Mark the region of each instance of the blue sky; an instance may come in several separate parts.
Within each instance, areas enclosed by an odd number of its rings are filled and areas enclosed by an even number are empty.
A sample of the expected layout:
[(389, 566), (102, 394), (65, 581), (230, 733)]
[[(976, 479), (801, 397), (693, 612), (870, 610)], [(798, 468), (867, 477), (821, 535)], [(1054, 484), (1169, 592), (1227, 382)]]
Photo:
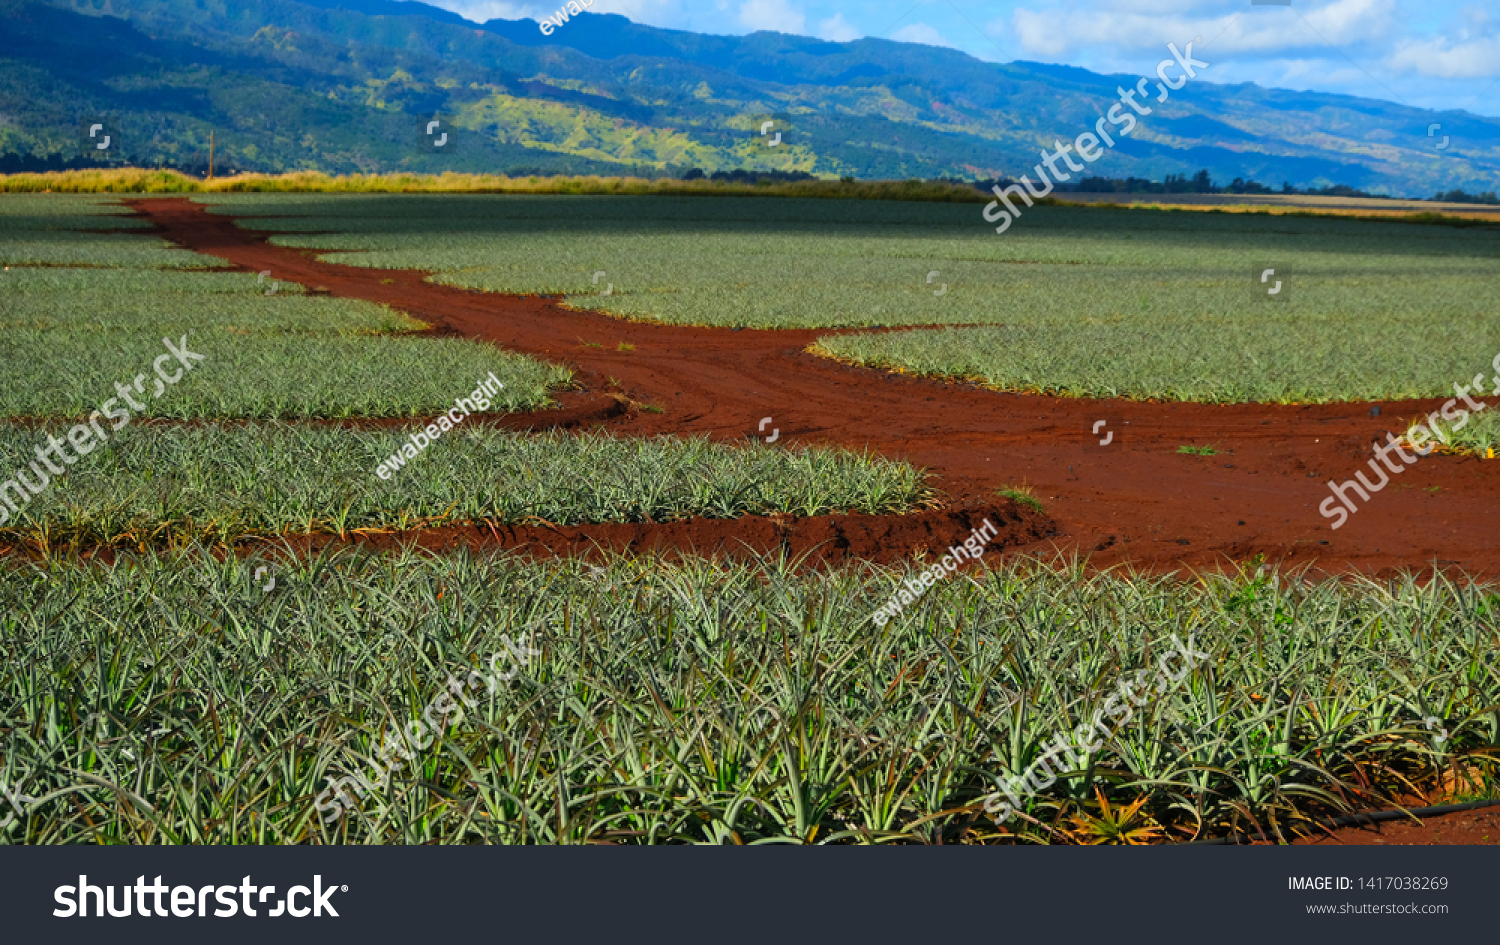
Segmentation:
[[(859, 4), (814, 0), (595, 0), (590, 11), (619, 13), (643, 24), (708, 33), (742, 34), (765, 29), (842, 41), (868, 36), (951, 47), (989, 61), (1027, 60), (1074, 65), (1095, 71), (1142, 74), (1154, 69), (1166, 44), (1204, 36), (1205, 44), (1195, 45), (1195, 56), (1213, 63), (1213, 81), (1343, 93), (1437, 109), (1459, 109), (1500, 116), (1500, 7), (1454, 0), (1291, 0), (1289, 5), (1255, 5), (1246, 0), (924, 0), (869, 0)], [(559, 0), (426, 0), (475, 20), (540, 18), (563, 4)]]

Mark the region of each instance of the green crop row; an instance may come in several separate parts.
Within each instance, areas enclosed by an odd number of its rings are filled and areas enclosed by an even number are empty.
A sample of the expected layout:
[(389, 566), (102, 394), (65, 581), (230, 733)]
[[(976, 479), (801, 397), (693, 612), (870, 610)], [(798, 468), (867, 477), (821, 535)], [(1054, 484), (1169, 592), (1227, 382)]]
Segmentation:
[(70, 233), (64, 238), (32, 232), (10, 232), (0, 237), (0, 265), (7, 267), (30, 266), (63, 266), (101, 268), (134, 267), (157, 269), (177, 269), (220, 268), (229, 264), (214, 257), (200, 256), (174, 247), (163, 240), (134, 233), (103, 234)]
[(54, 195), (5, 193), (0, 198), (0, 233), (11, 234), (20, 231), (57, 231), (59, 239), (69, 238), (66, 231), (127, 228), (148, 229), (152, 224), (137, 217), (115, 197), (104, 195)]
[(440, 412), (492, 370), (506, 386), (493, 411), (533, 410), (550, 404), (549, 390), (568, 383), (568, 371), (464, 339), (403, 337), (426, 326), (395, 310), (367, 302), (308, 295), (301, 287), (251, 273), (181, 271), (221, 261), (172, 248), (142, 233), (88, 234), (78, 229), (145, 222), (117, 215), (126, 209), (94, 197), (47, 196), (0, 197), (0, 258), (16, 264), (0, 273), (0, 362), (8, 367), (0, 381), (0, 402), (8, 416), (85, 417), (138, 372), (151, 373), (151, 360), (162, 351), (162, 338), (190, 334), (193, 349), (207, 358), (190, 382), (147, 404), (137, 415), (184, 418), (412, 417)]
[[(35, 800), (0, 836), (14, 843), (934, 843), (1182, 840), (1242, 829), (1291, 836), (1317, 815), (1381, 805), (1460, 776), (1459, 796), (1492, 796), (1500, 684), (1495, 662), (1500, 597), (1490, 585), (1279, 582), (1274, 578), (1128, 579), (1016, 563), (942, 583), (881, 629), (869, 617), (907, 572), (839, 569), (809, 575), (783, 563), (758, 567), (616, 559), (603, 566), (468, 557), (329, 555), (264, 563), (194, 555), (119, 557), (112, 565), (13, 564), (0, 585), (0, 780)], [(1057, 736), (1074, 729), (1120, 681), (1154, 669), (1179, 641), (1203, 654), (1177, 684), (1149, 700), (1000, 826), (984, 810), (1002, 778), (1026, 769)], [(387, 780), (370, 772), (377, 745), (400, 744), (407, 731), (407, 763)], [(491, 675), (497, 662), (514, 677), (440, 702), (452, 680)], [(370, 783), (341, 816), (332, 786), (360, 776)]]
[(83, 316), (88, 305), (96, 306), (95, 317), (107, 317), (112, 309), (123, 307), (142, 312), (150, 305), (168, 309), (162, 314), (188, 317), (190, 312), (173, 313), (169, 300), (182, 295), (194, 296), (194, 302), (223, 303), (228, 296), (244, 303), (252, 295), (274, 303), (284, 297), (303, 296), (306, 292), (300, 285), (263, 279), (251, 273), (185, 271), (180, 269), (157, 270), (137, 267), (99, 269), (84, 267), (16, 267), (4, 275), (8, 311), (13, 304), (41, 304), (44, 300), (58, 306), (67, 305), (78, 314), (69, 313), (69, 321)]
[[(549, 404), (548, 390), (568, 382), (567, 370), (462, 339), (403, 337), (355, 337), (300, 335), (243, 336), (227, 328), (191, 332), (190, 348), (206, 358), (186, 380), (145, 405), (138, 415), (174, 418), (422, 417), (445, 411), (492, 371), (506, 386), (488, 409), (494, 412), (534, 410)], [(0, 376), (0, 401), (12, 416), (84, 417), (115, 394), (114, 383), (129, 382), (140, 371), (150, 378), (152, 359), (163, 352), (163, 336), (179, 340), (182, 332), (166, 328), (102, 334), (86, 328), (53, 330), (15, 329), (0, 332), (0, 362), (18, 365)]]
[[(409, 441), (405, 430), (361, 431), (274, 424), (192, 427), (124, 427), (107, 448), (92, 450), (0, 530), (0, 535), (38, 547), (164, 544), (200, 540), (230, 543), (254, 536), (406, 529), (427, 525), (478, 522), (517, 523), (537, 518), (557, 525), (598, 522), (657, 522), (699, 516), (731, 518), (746, 514), (790, 513), (803, 516), (850, 511), (878, 514), (908, 512), (933, 497), (922, 472), (904, 464), (840, 450), (714, 445), (703, 439), (619, 439), (601, 435), (509, 434), (468, 422), (436, 440), (388, 478), (378, 476), (377, 468)], [(65, 432), (0, 424), (0, 473), (9, 481), (17, 468), (38, 485), (37, 471), (28, 468), (51, 432), (61, 440)]]
[(0, 329), (18, 328), (55, 329), (85, 329), (102, 332), (163, 332), (211, 327), (237, 335), (302, 334), (343, 335), (398, 334), (427, 329), (424, 323), (386, 306), (356, 300), (308, 295), (300, 285), (257, 279), (257, 274), (231, 273), (169, 272), (137, 269), (97, 270), (70, 268), (15, 269), (5, 275), (10, 291), (0, 315)]
[(1487, 369), (1500, 346), (1500, 325), (1490, 321), (1352, 320), (1340, 327), (1309, 320), (1286, 321), (1185, 319), (1145, 325), (1016, 326), (936, 329), (894, 333), (830, 335), (819, 339), (814, 351), (841, 360), (916, 375), (967, 377), (999, 390), (1084, 397), (1198, 401), (1218, 403), (1257, 402), (1303, 403), (1348, 400), (1394, 400), (1454, 395), (1453, 385)]
[[(1482, 403), (1486, 404), (1484, 412), (1470, 415), (1462, 428), (1455, 430), (1440, 423), (1440, 429), (1452, 439), (1447, 448), (1459, 453), (1470, 453), (1490, 459), (1500, 458), (1500, 398), (1485, 398), (1480, 395)], [(1425, 418), (1413, 417), (1408, 419), (1411, 427), (1420, 424), (1425, 426), (1429, 423)]]
[[(228, 264), (214, 257), (201, 257), (148, 234), (127, 231), (149, 229), (149, 222), (129, 215), (129, 211), (114, 199), (94, 196), (51, 195), (0, 195), (0, 267), (43, 266), (127, 267), (167, 269), (221, 267)], [(12, 289), (8, 274), (0, 270), (0, 294), (8, 295)], [(128, 232), (101, 232), (121, 229)]]

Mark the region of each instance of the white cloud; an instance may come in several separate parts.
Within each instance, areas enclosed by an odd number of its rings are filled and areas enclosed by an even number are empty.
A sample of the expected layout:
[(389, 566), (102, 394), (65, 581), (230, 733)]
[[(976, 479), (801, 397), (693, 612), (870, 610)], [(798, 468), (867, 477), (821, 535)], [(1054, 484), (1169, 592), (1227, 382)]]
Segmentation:
[(738, 20), (742, 25), (752, 30), (770, 30), (794, 34), (805, 34), (806, 18), (804, 14), (791, 6), (788, 0), (747, 0), (739, 9)]
[[(494, 19), (516, 20), (521, 19), (541, 20), (566, 4), (566, 0), (533, 0), (529, 2), (517, 3), (504, 0), (429, 0), (434, 5), (449, 10), (478, 23)], [(623, 15), (639, 23), (650, 23), (673, 28), (683, 28), (676, 22), (684, 17), (680, 0), (603, 0), (596, 0), (585, 9), (589, 13), (613, 13)]]
[(1496, 72), (1496, 64), (1500, 59), (1500, 36), (1485, 39), (1453, 44), (1442, 38), (1409, 44), (1392, 55), (1389, 60), (1391, 66), (1399, 71), (1446, 78), (1469, 78), (1492, 77)]
[(1407, 16), (1398, 9), (1396, 0), (1334, 0), (1320, 7), (1303, 9), (1273, 5), (1249, 6), (1217, 0), (1189, 0), (1185, 2), (1155, 4), (1156, 10), (1143, 9), (1139, 4), (1122, 5), (1106, 2), (1067, 11), (1016, 9), (1008, 24), (1002, 19), (989, 24), (990, 32), (1011, 31), (1026, 51), (1056, 58), (1085, 51), (1102, 58), (1163, 49), (1168, 42), (1182, 43), (1195, 36), (1204, 36), (1204, 44), (1221, 53), (1269, 53), (1320, 49), (1332, 59), (1360, 44), (1385, 44), (1408, 32)]
[(1437, 35), (1418, 40), (1407, 40), (1387, 60), (1393, 69), (1406, 73), (1447, 78), (1480, 78), (1496, 76), (1496, 63), (1500, 61), (1500, 27), (1488, 10), (1471, 6), (1460, 9), (1456, 26)]
[(936, 46), (951, 47), (953, 44), (944, 39), (938, 31), (928, 24), (919, 22), (908, 25), (890, 34), (889, 38), (896, 41)]
[(501, 2), (503, 0), (439, 0), (434, 5), (458, 14), (477, 23), (482, 23), (492, 19), (504, 19), (513, 20), (525, 18), (536, 19), (543, 4)]
[(688, 28), (681, 22), (687, 18), (686, 4), (677, 0), (597, 0), (587, 11), (594, 13), (611, 13), (625, 16), (633, 22), (677, 29)]
[(1309, 12), (1304, 19), (1328, 42), (1341, 47), (1356, 43), (1392, 38), (1405, 30), (1401, 21), (1410, 17), (1398, 9), (1395, 0), (1336, 0), (1326, 6)]
[[(1073, 44), (1090, 41), (1082, 37), (1072, 37), (1065, 30), (1059, 29), (1056, 15), (1039, 14), (1026, 9), (1017, 9), (1013, 14), (1011, 24), (1023, 50), (1027, 52), (1055, 57), (1065, 54)], [(986, 32), (992, 33), (1004, 30), (1007, 25), (1002, 20), (987, 24)]]
[(1088, 49), (1098, 55), (1107, 56), (1165, 49), (1168, 42), (1182, 43), (1198, 35), (1208, 38), (1217, 36), (1232, 24), (1233, 14), (1207, 17), (1162, 16), (1132, 12), (1118, 13), (1107, 11), (1074, 11), (1063, 14), (1033, 11), (1022, 8), (1015, 11), (1010, 25), (998, 20), (987, 26), (990, 33), (1012, 32), (1026, 51), (1056, 57)]
[(865, 34), (844, 19), (843, 15), (840, 11), (830, 18), (820, 21), (817, 34), (821, 38), (836, 42), (846, 42), (857, 39)]

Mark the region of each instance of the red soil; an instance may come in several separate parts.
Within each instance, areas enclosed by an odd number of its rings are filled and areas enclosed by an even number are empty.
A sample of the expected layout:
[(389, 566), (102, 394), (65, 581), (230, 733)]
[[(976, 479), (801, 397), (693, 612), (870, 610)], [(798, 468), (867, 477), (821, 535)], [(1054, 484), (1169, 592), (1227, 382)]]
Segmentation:
[(1374, 824), (1338, 828), (1327, 834), (1297, 841), (1305, 845), (1500, 845), (1500, 808), (1483, 808), (1429, 817), (1386, 821)]
[[(1056, 524), (1055, 537), (1018, 546), (1034, 554), (1058, 549), (1089, 554), (1098, 567), (1127, 562), (1144, 569), (1209, 568), (1262, 555), (1271, 563), (1313, 566), (1315, 571), (1385, 574), (1434, 567), (1490, 576), (1500, 571), (1500, 463), (1435, 454), (1408, 468), (1337, 531), (1317, 512), (1329, 479), (1348, 480), (1370, 457), (1375, 438), (1440, 405), (1441, 401), (1388, 402), (1375, 418), (1368, 403), (1305, 406), (1161, 404), (1011, 395), (837, 364), (802, 350), (826, 330), (761, 331), (657, 326), (567, 308), (548, 298), (483, 293), (429, 283), (424, 272), (351, 267), (316, 261), (310, 253), (268, 245), (267, 233), (248, 230), (182, 197), (129, 200), (169, 240), (251, 271), (271, 270), (274, 278), (397, 307), (449, 334), (464, 335), (569, 366), (584, 392), (568, 399), (576, 407), (602, 403), (610, 392), (664, 409), (662, 413), (631, 411), (599, 420), (603, 427), (627, 435), (707, 433), (720, 440), (755, 436), (762, 417), (770, 416), (782, 442), (835, 444), (877, 452), (930, 469), (957, 506), (993, 501), (996, 488), (1027, 481)], [(664, 526), (631, 526), (633, 548), (645, 540), (704, 548), (696, 536)], [(712, 535), (754, 541), (763, 525), (716, 523)], [(579, 537), (554, 540), (521, 533), (503, 543), (540, 541), (551, 549), (577, 546)], [(1115, 436), (1109, 448), (1094, 448), (1093, 424), (1106, 418)], [(1218, 456), (1177, 455), (1178, 445), (1217, 443)], [(1035, 521), (1010, 523), (1021, 535), (1042, 538)]]

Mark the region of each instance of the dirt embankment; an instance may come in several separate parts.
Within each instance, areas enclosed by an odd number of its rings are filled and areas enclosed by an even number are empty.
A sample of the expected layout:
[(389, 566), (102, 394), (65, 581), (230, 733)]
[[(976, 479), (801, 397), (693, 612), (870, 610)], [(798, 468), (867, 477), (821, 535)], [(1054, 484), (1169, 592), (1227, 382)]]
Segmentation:
[(449, 526), (379, 534), (361, 533), (345, 539), (330, 535), (299, 536), (245, 544), (244, 549), (275, 556), (285, 551), (317, 551), (332, 545), (350, 545), (375, 550), (412, 548), (433, 552), (500, 547), (538, 557), (580, 557), (599, 560), (606, 552), (673, 555), (683, 553), (720, 558), (762, 558), (784, 554), (791, 561), (830, 563), (861, 560), (891, 565), (918, 555), (934, 560), (990, 521), (998, 532), (985, 547), (986, 555), (1031, 546), (1055, 533), (1055, 525), (1043, 515), (1006, 499), (897, 516), (877, 516), (858, 513), (807, 517), (779, 516), (746, 516), (732, 520), (699, 518), (663, 523), (620, 523), (562, 526), (547, 524)]

